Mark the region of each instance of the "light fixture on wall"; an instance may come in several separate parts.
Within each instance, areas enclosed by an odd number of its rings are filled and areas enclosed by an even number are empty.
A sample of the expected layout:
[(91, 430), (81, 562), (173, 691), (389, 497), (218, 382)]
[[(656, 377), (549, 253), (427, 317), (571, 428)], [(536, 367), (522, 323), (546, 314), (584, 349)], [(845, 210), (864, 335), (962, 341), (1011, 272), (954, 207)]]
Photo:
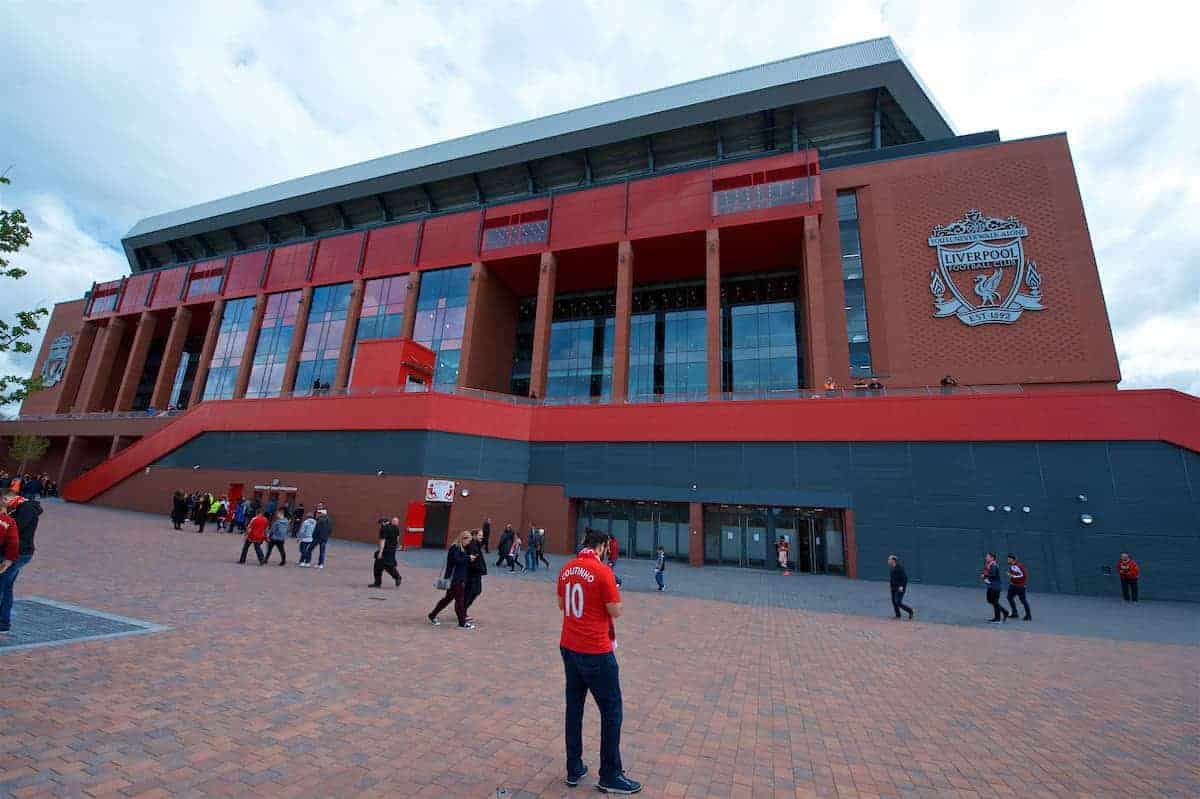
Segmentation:
[(1008, 513), (1012, 512), (1012, 507), (1009, 505), (1004, 505), (1002, 508), (1004, 512)]
[(200, 469), (200, 465), (196, 464), (198, 465), (193, 465), (192, 469), (195, 471)]
[(464, 497), (469, 497), (470, 493), (469, 489), (465, 488), (464, 487), (461, 491), (461, 496)]
[(381, 477), (385, 476), (385, 470), (381, 469), (378, 469), (376, 475), (377, 473), (377, 477)]
[(1080, 523), (1086, 526), (1091, 526), (1094, 522), (1094, 517), (1090, 514), (1085, 513), (1080, 515), (1079, 519)]
[(1086, 494), (1079, 494), (1076, 498), (1078, 502), (1083, 503), (1087, 502), (1088, 498)]
[(1022, 511), (1025, 513), (1030, 513), (1031, 511), (1031, 507), (1027, 505), (1022, 507)]
[(990, 504), (986, 506), (986, 510), (989, 512), (995, 512), (996, 508), (996, 506), (994, 505), (990, 505)]
[(694, 492), (698, 491), (698, 484), (693, 482), (690, 486), (690, 491)]

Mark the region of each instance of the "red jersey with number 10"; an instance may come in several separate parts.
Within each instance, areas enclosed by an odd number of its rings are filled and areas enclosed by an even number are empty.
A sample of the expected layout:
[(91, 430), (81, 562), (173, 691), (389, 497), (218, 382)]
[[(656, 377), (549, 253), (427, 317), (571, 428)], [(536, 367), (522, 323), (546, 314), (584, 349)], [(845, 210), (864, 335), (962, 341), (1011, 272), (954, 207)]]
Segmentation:
[(606, 604), (620, 602), (620, 596), (612, 571), (600, 561), (594, 550), (584, 549), (561, 569), (557, 583), (557, 592), (563, 603), (563, 618), (560, 645), (569, 650), (583, 654), (604, 654), (612, 651), (611, 621)]

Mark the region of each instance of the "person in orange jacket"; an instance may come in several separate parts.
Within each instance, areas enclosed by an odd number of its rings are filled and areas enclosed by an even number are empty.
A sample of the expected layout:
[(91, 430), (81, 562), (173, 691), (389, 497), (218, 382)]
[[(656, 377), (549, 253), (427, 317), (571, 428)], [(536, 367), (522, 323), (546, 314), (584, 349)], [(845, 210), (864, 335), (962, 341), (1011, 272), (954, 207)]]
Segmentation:
[(1140, 569), (1136, 561), (1131, 558), (1128, 553), (1122, 553), (1117, 563), (1117, 569), (1121, 584), (1123, 599), (1127, 601), (1138, 602), (1138, 582), (1140, 574)]
[(239, 564), (245, 564), (249, 548), (253, 545), (258, 558), (259, 566), (265, 565), (266, 561), (263, 550), (262, 544), (266, 539), (269, 522), (265, 508), (261, 508), (248, 525), (240, 558)]

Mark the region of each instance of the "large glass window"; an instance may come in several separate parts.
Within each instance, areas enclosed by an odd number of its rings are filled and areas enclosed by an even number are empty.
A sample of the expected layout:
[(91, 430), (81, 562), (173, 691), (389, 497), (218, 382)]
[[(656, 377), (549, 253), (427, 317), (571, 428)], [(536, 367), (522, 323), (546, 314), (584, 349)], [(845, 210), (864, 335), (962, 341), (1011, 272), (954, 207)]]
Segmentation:
[(186, 408), (189, 402), (195, 375), (199, 364), (203, 341), (202, 336), (189, 336), (185, 341), (168, 400), (168, 409), (179, 409)]
[(753, 396), (771, 396), (771, 392), (788, 392), (799, 388), (801, 375), (799, 338), (798, 281), (794, 271), (780, 274), (733, 278), (722, 282), (722, 391)]
[(555, 301), (554, 316), (551, 331), (546, 398), (564, 401), (608, 400), (611, 396), (613, 339), (614, 335), (614, 292), (601, 292), (560, 297)]
[(850, 375), (861, 377), (870, 376), (873, 372), (870, 348), (856, 191), (850, 190), (837, 193), (838, 222), (849, 348)]
[(269, 295), (257, 342), (246, 397), (251, 398), (278, 397), (283, 389), (283, 380), (288, 354), (295, 331), (295, 323), (301, 294), (300, 290)]
[(203, 400), (228, 399), (232, 398), (246, 343), (247, 335), (254, 309), (255, 298), (247, 297), (227, 302), (224, 308), (218, 335), (203, 394)]
[(530, 381), (536, 312), (536, 298), (527, 298), (520, 301), (518, 308), (518, 314), (510, 388), (510, 393), (519, 396), (528, 396), (530, 391)]
[(294, 387), (295, 392), (301, 394), (328, 392), (335, 377), (350, 299), (352, 283), (344, 283), (336, 285), (318, 287), (313, 292), (311, 305), (304, 335)]
[(470, 266), (424, 272), (421, 277), (413, 339), (434, 351), (437, 357), (433, 384), (439, 386), (453, 386), (457, 384), (466, 309)]
[(409, 275), (396, 276), (365, 281), (363, 301), (354, 342), (385, 338), (393, 338), (401, 336), (403, 329), (403, 317), (408, 291)]
[(634, 291), (630, 343), (630, 368), (628, 394), (630, 401), (646, 401), (662, 398), (679, 399), (704, 396), (707, 390), (706, 343), (706, 320), (703, 282), (647, 287)]

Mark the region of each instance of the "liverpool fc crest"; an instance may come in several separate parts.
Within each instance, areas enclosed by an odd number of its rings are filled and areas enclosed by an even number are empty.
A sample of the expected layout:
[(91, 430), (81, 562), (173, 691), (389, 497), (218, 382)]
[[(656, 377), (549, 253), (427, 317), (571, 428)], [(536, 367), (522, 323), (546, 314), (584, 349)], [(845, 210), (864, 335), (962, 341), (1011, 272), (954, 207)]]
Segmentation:
[(1029, 233), (1013, 216), (1003, 219), (983, 216), (978, 209), (971, 209), (960, 219), (945, 225), (936, 225), (928, 241), (929, 246), (937, 248), (938, 269), (930, 274), (930, 289), (934, 299), (936, 318), (955, 315), (967, 326), (995, 323), (1012, 324), (1025, 310), (1044, 311), (1042, 300), (1042, 279), (1034, 261), (1026, 261), (1022, 241)]

